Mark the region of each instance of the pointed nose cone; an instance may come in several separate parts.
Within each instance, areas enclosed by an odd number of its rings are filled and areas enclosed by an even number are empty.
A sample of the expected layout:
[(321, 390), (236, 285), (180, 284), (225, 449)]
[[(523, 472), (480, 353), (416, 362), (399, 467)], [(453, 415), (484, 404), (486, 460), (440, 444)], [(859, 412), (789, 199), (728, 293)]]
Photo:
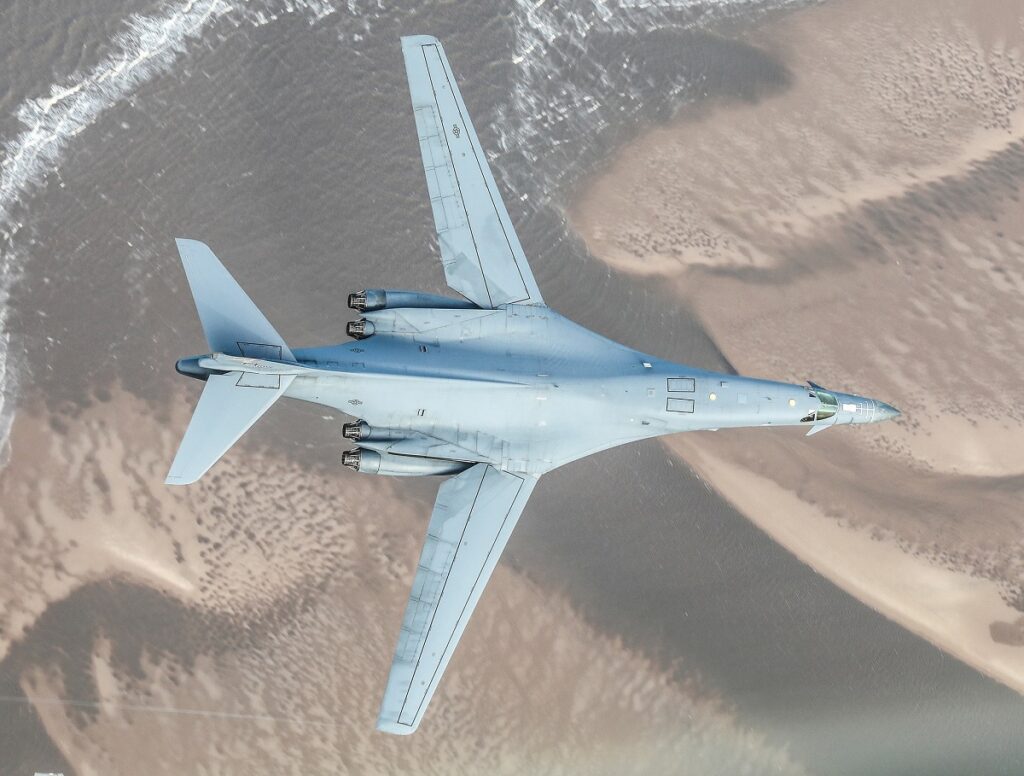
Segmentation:
[(888, 404), (881, 402), (877, 402), (874, 421), (879, 422), (893, 419), (901, 415), (900, 411)]

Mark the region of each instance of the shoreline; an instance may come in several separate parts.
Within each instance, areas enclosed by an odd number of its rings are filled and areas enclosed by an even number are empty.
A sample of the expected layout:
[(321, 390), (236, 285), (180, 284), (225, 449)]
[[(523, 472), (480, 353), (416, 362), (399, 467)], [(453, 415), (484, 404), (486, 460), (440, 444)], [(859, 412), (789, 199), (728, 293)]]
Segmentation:
[(1024, 695), (1024, 615), (1005, 600), (1024, 589), (1020, 463), (1013, 453), (1024, 430), (1024, 414), (1008, 399), (1024, 376), (1019, 344), (1024, 338), (1024, 233), (1017, 200), (1024, 181), (1024, 88), (1004, 86), (1023, 74), (1024, 24), (999, 30), (978, 4), (911, 3), (892, 14), (880, 0), (859, 0), (804, 9), (752, 33), (750, 42), (780, 57), (793, 76), (789, 89), (756, 102), (723, 102), (649, 130), (619, 150), (607, 166), (593, 175), (565, 208), (566, 219), (596, 260), (626, 275), (661, 278), (666, 288), (695, 313), (714, 343), (739, 372), (795, 383), (807, 379), (892, 401), (905, 415), (890, 425), (833, 431), (809, 440), (782, 432), (718, 434), (664, 443), (764, 532), (852, 596), (983, 673)]
[[(666, 441), (664, 446), (691, 467), (722, 496), (766, 534), (814, 570), (879, 613), (993, 679), (1024, 695), (1024, 666), (1020, 647), (1003, 645), (994, 641), (982, 630), (992, 622), (1016, 620), (1021, 614), (1003, 601), (998, 584), (916, 560), (886, 538), (872, 538), (866, 530), (842, 525), (768, 478), (739, 467), (686, 439)], [(933, 616), (928, 617), (912, 603), (923, 600), (933, 602), (924, 610)], [(942, 602), (952, 592), (957, 601)]]

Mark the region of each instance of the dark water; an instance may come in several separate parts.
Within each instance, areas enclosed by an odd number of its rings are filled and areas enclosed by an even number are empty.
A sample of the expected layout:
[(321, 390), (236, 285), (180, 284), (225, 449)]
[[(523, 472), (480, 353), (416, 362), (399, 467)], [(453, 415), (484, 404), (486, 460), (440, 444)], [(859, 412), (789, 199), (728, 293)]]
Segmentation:
[(1015, 773), (1021, 769), (1020, 726), (1024, 713), (1019, 695), (994, 683), (860, 604), (781, 548), (701, 485), (692, 473), (666, 457), (658, 445), (643, 445), (600, 455), (590, 464), (569, 466), (544, 480), (509, 549), (514, 563), (548, 588), (565, 590), (593, 622), (684, 672), (696, 667), (712, 687), (720, 688), (744, 720), (790, 746), (791, 754), (819, 773)]
[[(619, 277), (588, 256), (566, 229), (560, 208), (581, 178), (637, 130), (710, 96), (755, 99), (786, 88), (792, 76), (783, 64), (736, 37), (783, 3), (682, 2), (646, 8), (611, 6), (607, 18), (591, 3), (426, 5), (388, 11), (363, 2), (331, 12), (326, 4), (220, 3), (204, 17), (204, 4), (90, 2), (76, 5), (16, 1), (0, 12), (0, 61), (7, 79), (0, 102), (5, 162), (18, 154), (32, 120), (54, 154), (22, 169), (6, 162), (0, 210), (4, 272), (10, 287), (7, 397), (71, 415), (114, 381), (159, 405), (177, 384), (168, 364), (184, 353), (202, 350), (201, 334), (172, 243), (176, 235), (208, 241), (290, 343), (300, 346), (343, 339), (348, 291), (377, 285), (443, 291), (398, 42), (399, 35), (426, 31), (442, 38), (500, 182), (512, 192), (508, 205), (547, 301), (575, 320), (634, 347), (710, 368), (729, 368), (695, 320), (653, 283)], [(609, 452), (546, 476), (513, 541), (509, 558), (520, 570), (556, 591), (565, 591), (594, 624), (683, 672), (697, 671), (729, 700), (743, 721), (784, 745), (813, 771), (824, 773), (1010, 773), (1024, 771), (1024, 701), (861, 605), (779, 548), (653, 443)], [(310, 409), (285, 406), (260, 423), (248, 444), (285, 446), (298, 459), (337, 454), (342, 445)], [(31, 710), (4, 706), (4, 752), (45, 751), (45, 738)], [(25, 114), (26, 101), (83, 82), (80, 95)], [(23, 649), (2, 667), (2, 691), (16, 694), (17, 673), (30, 661)], [(99, 76), (150, 50), (128, 79)], [(415, 482), (406, 492), (422, 498), (425, 484)]]

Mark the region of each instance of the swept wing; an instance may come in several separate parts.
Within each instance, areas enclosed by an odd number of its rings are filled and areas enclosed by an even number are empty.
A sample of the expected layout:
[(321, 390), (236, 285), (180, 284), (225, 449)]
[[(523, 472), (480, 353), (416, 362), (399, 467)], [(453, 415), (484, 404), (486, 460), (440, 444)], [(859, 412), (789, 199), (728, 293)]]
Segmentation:
[(388, 733), (409, 734), (416, 730), (459, 639), (537, 480), (532, 476), (501, 471), (482, 462), (444, 482), (440, 488), (430, 521), (401, 628), (377, 724), (378, 729)]
[(543, 304), (543, 300), (499, 192), (440, 43), (431, 36), (402, 37), (403, 51), (421, 151), (446, 280), (450, 287), (481, 307), (493, 308), (510, 303)]

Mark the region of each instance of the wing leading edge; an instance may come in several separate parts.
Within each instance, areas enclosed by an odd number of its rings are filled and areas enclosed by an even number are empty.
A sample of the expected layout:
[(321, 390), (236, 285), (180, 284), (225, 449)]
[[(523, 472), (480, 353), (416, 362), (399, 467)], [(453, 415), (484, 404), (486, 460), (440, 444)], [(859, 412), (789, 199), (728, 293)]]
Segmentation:
[(503, 472), (487, 464), (478, 464), (441, 484), (433, 510), (401, 628), (376, 727), (386, 733), (409, 734), (416, 730), (478, 600), (537, 481), (533, 476)]
[(431, 36), (402, 37), (402, 45), (421, 151), (445, 275), (449, 286), (481, 307), (494, 308), (507, 303), (543, 304), (543, 300), (488, 165), (441, 44)]

